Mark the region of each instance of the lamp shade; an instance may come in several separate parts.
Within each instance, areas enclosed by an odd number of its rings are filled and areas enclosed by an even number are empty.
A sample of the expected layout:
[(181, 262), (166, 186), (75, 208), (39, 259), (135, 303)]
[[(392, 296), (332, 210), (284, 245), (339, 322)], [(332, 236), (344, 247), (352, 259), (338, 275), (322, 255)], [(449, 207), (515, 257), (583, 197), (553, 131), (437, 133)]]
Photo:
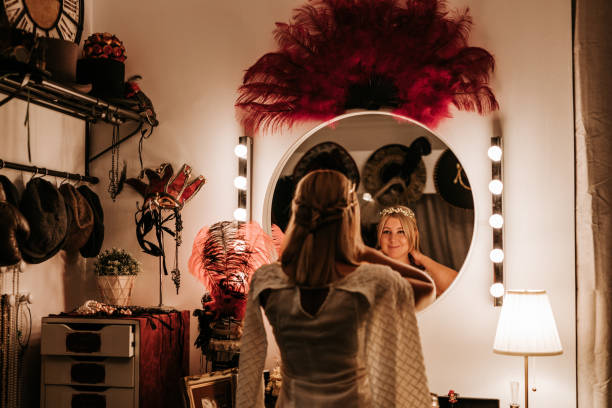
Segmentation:
[(557, 355), (563, 352), (556, 325), (547, 294), (544, 290), (524, 290), (522, 291), (507, 291), (504, 300), (498, 323), (493, 349), (495, 353), (510, 355), (535, 356), (542, 356)]

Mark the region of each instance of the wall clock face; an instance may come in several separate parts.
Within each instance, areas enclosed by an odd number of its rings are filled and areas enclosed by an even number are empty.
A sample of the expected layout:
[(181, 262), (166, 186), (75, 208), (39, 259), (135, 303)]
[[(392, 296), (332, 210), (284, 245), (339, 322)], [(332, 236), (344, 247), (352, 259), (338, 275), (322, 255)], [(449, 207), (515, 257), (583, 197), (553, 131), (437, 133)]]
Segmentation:
[(83, 18), (84, 0), (0, 0), (0, 11), (4, 13), (8, 19), (10, 25), (29, 32), (33, 32), (36, 36), (56, 38), (79, 43), (83, 28)]

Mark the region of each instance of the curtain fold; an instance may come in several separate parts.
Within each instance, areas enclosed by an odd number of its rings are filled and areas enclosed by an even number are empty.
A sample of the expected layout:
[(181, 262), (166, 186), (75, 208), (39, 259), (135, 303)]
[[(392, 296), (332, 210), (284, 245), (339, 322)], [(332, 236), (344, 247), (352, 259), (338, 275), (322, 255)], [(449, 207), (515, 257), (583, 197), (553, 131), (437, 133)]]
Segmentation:
[(608, 0), (574, 0), (574, 55), (576, 174), (576, 212), (577, 364), (577, 402), (579, 408), (612, 408), (612, 313), (612, 103), (612, 2)]

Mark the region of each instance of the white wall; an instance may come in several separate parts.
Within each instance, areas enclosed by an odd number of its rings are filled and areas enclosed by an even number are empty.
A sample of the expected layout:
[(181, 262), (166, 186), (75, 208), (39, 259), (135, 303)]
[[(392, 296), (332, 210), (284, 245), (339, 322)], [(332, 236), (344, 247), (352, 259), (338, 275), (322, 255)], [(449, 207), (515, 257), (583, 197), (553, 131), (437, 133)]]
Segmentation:
[[(505, 149), (506, 274), (509, 288), (543, 288), (548, 290), (565, 351), (562, 356), (537, 358), (535, 370), (538, 391), (530, 394), (533, 406), (575, 407), (575, 347), (573, 193), (573, 137), (571, 63), (571, 2), (554, 0), (530, 1), (452, 0), (451, 7), (470, 7), (475, 22), (470, 43), (486, 48), (497, 57), (493, 86), (499, 101)], [(127, 49), (126, 74), (142, 74), (141, 87), (154, 103), (161, 124), (144, 144), (145, 167), (155, 167), (167, 160), (177, 168), (185, 162), (193, 166), (195, 172), (208, 178), (205, 186), (183, 212), (184, 229), (179, 264), (183, 273), (183, 284), (178, 297), (169, 278), (164, 279), (164, 303), (180, 308), (197, 309), (204, 288), (186, 270), (192, 240), (202, 226), (230, 218), (237, 199), (231, 183), (238, 170), (232, 149), (242, 132), (235, 118), (234, 103), (244, 70), (263, 54), (276, 48), (271, 34), (276, 21), (288, 21), (292, 10), (305, 0), (281, 0), (220, 2), (184, 1), (174, 4), (159, 0), (143, 2), (108, 0), (86, 3), (92, 16), (90, 31), (109, 31), (123, 40)], [(509, 380), (522, 380), (522, 358), (494, 355), (491, 350), (499, 308), (494, 308), (487, 291), (493, 275), (488, 256), (492, 238), (487, 222), (491, 207), (486, 185), (491, 170), (485, 154), (492, 134), (491, 118), (456, 111), (454, 118), (444, 121), (436, 131), (464, 163), (476, 196), (476, 238), (462, 273), (449, 294), (419, 316), (431, 390), (444, 395), (451, 388), (463, 395), (501, 398), (503, 407), (509, 404)], [(134, 304), (157, 305), (157, 260), (140, 252), (136, 241), (133, 217), (138, 196), (127, 187), (113, 204), (106, 192), (110, 155), (104, 156), (92, 164), (92, 173), (104, 180), (96, 187), (105, 208), (106, 246), (122, 246), (138, 256), (147, 270), (137, 279)], [(36, 294), (35, 319), (73, 307), (96, 292), (80, 292), (80, 286), (91, 288), (91, 281), (65, 286), (62, 281), (64, 262), (60, 255), (39, 266), (28, 267), (21, 284)], [(80, 123), (36, 111), (35, 119), (45, 128), (36, 129), (37, 162), (71, 171), (81, 171)], [(319, 123), (303, 123), (282, 134), (256, 135), (254, 147), (254, 215), (260, 219), (267, 182), (281, 156), (293, 141)], [(11, 140), (7, 154), (3, 146), (0, 158), (23, 161), (23, 106), (18, 103), (0, 109), (1, 141)], [(136, 176), (138, 169), (136, 137), (121, 146), (121, 157), (128, 160), (128, 176)], [(103, 127), (96, 130), (96, 146), (110, 142), (110, 130)], [(199, 351), (191, 347), (191, 373), (199, 371)], [(79, 260), (69, 273), (92, 279)], [(56, 143), (78, 144), (67, 152), (52, 150)], [(71, 294), (74, 305), (57, 300), (65, 293)], [(191, 320), (191, 343), (196, 337), (197, 321)], [(26, 386), (36, 392), (38, 384), (30, 380)]]

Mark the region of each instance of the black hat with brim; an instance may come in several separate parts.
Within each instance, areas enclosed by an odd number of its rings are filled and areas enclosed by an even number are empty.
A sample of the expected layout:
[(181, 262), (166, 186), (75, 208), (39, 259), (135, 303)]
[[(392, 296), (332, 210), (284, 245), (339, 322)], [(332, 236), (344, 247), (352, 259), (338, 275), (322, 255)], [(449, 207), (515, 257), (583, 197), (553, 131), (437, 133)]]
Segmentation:
[(6, 201), (13, 205), (13, 206), (18, 207), (19, 205), (19, 196), (18, 191), (14, 184), (4, 175), (0, 175), (0, 185), (3, 189)]
[(93, 216), (94, 220), (93, 225), (93, 229), (87, 242), (79, 250), (82, 256), (86, 258), (94, 257), (98, 255), (101, 249), (104, 239), (104, 216), (102, 207), (98, 196), (88, 187), (84, 185), (80, 185), (76, 190), (84, 196), (93, 211)]
[(474, 209), (473, 197), (470, 184), (464, 169), (456, 157), (450, 149), (446, 149), (440, 156), (435, 166), (434, 173), (434, 182), (437, 191), (444, 200), (454, 206), (465, 209)]
[(333, 142), (324, 142), (316, 145), (311, 148), (300, 158), (293, 171), (293, 179), (296, 184), (308, 173), (315, 170), (335, 170), (344, 174), (355, 186), (356, 190), (360, 182), (360, 177), (358, 168), (354, 160), (350, 154), (345, 148), (338, 144)]
[(62, 247), (67, 235), (69, 220), (65, 203), (62, 196), (54, 185), (39, 176), (30, 180), (27, 184), (21, 199), (19, 209), (27, 221), (30, 227), (30, 235), (28, 239), (18, 242), (23, 258), (27, 263), (36, 264), (44, 262), (56, 254)]

